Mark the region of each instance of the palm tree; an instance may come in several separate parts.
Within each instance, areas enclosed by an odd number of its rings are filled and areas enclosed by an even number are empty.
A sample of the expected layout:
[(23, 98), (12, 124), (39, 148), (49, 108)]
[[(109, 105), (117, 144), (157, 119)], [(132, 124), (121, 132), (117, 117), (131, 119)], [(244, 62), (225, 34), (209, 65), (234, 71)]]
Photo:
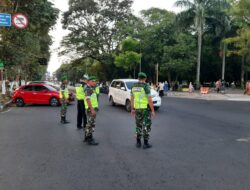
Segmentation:
[(175, 4), (178, 7), (185, 8), (185, 10), (180, 13), (177, 17), (177, 21), (181, 22), (182, 26), (186, 25), (193, 26), (195, 31), (197, 32), (198, 38), (198, 49), (197, 64), (197, 68), (196, 83), (198, 87), (200, 84), (200, 75), (201, 57), (202, 41), (203, 37), (206, 27), (206, 23), (207, 19), (212, 18), (214, 12), (220, 7), (221, 3), (225, 1), (226, 0), (177, 0)]

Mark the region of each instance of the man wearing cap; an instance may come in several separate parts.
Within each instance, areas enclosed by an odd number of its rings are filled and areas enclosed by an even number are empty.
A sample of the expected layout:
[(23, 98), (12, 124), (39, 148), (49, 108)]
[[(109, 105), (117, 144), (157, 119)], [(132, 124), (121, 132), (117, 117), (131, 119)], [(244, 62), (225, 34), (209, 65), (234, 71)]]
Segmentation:
[(62, 76), (61, 80), (62, 82), (60, 89), (60, 94), (61, 110), (61, 122), (62, 124), (66, 124), (69, 123), (66, 119), (67, 106), (68, 102), (69, 95), (68, 91), (67, 84), (68, 83), (67, 78), (66, 76)]
[(87, 123), (85, 129), (85, 138), (84, 142), (87, 142), (88, 145), (96, 145), (100, 144), (96, 142), (93, 137), (93, 134), (96, 123), (96, 115), (98, 108), (98, 104), (97, 95), (95, 90), (97, 78), (93, 76), (91, 78), (90, 76), (87, 82), (87, 85), (85, 89), (85, 94), (86, 96), (84, 102), (85, 100), (85, 106), (87, 119)]
[[(84, 89), (86, 85), (87, 79), (86, 77), (83, 77), (83, 79), (80, 79), (80, 83), (76, 85), (76, 90), (77, 106), (77, 129), (81, 129), (86, 127), (87, 120), (86, 116), (85, 103), (84, 105), (85, 94)], [(82, 125), (83, 122), (83, 127)]]
[(145, 73), (141, 72), (138, 75), (139, 80), (138, 83), (134, 84), (131, 91), (131, 116), (135, 116), (136, 124), (136, 139), (137, 137), (136, 147), (139, 148), (141, 147), (141, 138), (143, 135), (144, 141), (143, 149), (150, 148), (153, 146), (148, 142), (149, 140), (149, 133), (151, 130), (151, 123), (152, 125), (151, 118), (155, 116), (154, 106), (153, 105), (150, 88), (148, 84), (146, 83), (146, 79), (147, 77)]

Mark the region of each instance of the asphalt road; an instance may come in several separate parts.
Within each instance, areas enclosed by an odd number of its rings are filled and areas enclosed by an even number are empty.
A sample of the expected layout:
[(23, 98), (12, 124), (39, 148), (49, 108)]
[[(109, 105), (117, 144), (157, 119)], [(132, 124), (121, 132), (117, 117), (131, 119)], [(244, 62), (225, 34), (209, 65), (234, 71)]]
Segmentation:
[(82, 142), (84, 132), (76, 130), (76, 105), (69, 106), (68, 117), (72, 124), (62, 126), (59, 122), (59, 108), (54, 108), (47, 106), (27, 106), (23, 108), (12, 108), (8, 112), (0, 113), (0, 190), (196, 190), (250, 190), (250, 103), (195, 100), (168, 98), (163, 98), (163, 105), (153, 122), (151, 137), (153, 148), (146, 150), (135, 148), (134, 121), (122, 106), (113, 107), (108, 104), (106, 95), (102, 95), (100, 110), (98, 116), (95, 137), (100, 143), (97, 147), (88, 146)]

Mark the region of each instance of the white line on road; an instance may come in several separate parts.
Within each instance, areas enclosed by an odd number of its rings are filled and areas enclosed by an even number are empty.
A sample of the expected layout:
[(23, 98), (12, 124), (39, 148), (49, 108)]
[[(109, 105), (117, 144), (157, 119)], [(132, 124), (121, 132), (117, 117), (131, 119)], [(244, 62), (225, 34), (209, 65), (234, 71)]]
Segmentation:
[(241, 138), (236, 140), (236, 141), (241, 142), (249, 142), (250, 144), (250, 137), (244, 137), (246, 138)]

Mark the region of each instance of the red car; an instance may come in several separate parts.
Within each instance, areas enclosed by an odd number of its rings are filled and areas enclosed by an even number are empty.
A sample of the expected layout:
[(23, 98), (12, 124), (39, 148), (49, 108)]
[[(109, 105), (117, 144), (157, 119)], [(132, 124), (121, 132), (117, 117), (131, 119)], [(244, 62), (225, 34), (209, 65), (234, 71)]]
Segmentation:
[(60, 99), (59, 92), (54, 88), (49, 85), (43, 84), (27, 84), (29, 85), (22, 86), (15, 91), (12, 98), (14, 103), (16, 103), (17, 106), (20, 107), (24, 106), (26, 104), (47, 104), (53, 106), (58, 106), (60, 103)]

